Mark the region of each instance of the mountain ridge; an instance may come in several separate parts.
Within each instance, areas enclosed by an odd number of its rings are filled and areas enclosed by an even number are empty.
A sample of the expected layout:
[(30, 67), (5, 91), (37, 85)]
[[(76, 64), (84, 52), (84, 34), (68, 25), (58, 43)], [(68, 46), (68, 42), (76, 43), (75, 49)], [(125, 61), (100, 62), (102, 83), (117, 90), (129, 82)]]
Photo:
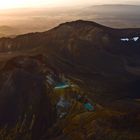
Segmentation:
[[(79, 20), (62, 24), (48, 31), (40, 33), (32, 33), (18, 36), (12, 39), (6, 38), (0, 39), (0, 48), (1, 52), (11, 52), (11, 55), (18, 52), (29, 52), (28, 55), (33, 54), (30, 52), (33, 48), (35, 54), (40, 54), (46, 57), (48, 65), (59, 71), (63, 73), (81, 78), (82, 80), (87, 79), (90, 89), (92, 83), (97, 89), (96, 81), (98, 84), (100, 90), (101, 87), (100, 82), (105, 86), (106, 90), (109, 90), (109, 85), (113, 83), (112, 88), (111, 94), (116, 91), (116, 86), (121, 89), (125, 90), (125, 92), (121, 91), (123, 96), (126, 96), (128, 91), (127, 86), (130, 81), (135, 83), (135, 79), (137, 81), (140, 74), (139, 70), (140, 64), (139, 57), (140, 49), (139, 47), (140, 43), (140, 39), (135, 41), (133, 37), (140, 37), (140, 29), (114, 29), (103, 26), (94, 22)], [(140, 96), (136, 92), (134, 96)], [(101, 82), (106, 81), (106, 84)], [(133, 93), (128, 93), (129, 96)], [(91, 80), (95, 78), (95, 81)], [(125, 87), (127, 89), (122, 89)]]

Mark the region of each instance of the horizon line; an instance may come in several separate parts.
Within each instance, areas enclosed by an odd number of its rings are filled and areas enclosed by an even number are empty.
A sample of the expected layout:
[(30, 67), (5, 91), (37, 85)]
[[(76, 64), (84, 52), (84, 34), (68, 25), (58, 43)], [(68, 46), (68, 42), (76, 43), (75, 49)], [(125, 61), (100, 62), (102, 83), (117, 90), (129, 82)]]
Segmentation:
[(79, 5), (74, 5), (76, 6), (70, 5), (62, 5), (64, 6), (58, 5), (53, 5), (49, 4), (51, 5), (42, 6), (38, 6), (28, 7), (30, 6), (20, 7), (8, 8), (0, 9), (0, 11), (15, 10), (30, 9), (41, 9), (50, 8), (48, 9), (55, 8), (70, 8), (68, 7), (72, 8), (71, 7), (75, 8), (78, 7), (76, 8), (81, 7), (86, 7), (91, 6), (89, 7), (94, 6), (116, 6), (114, 5), (119, 6), (117, 5), (122, 6), (140, 6), (140, 4), (127, 4), (123, 3), (125, 4), (115, 3), (117, 4), (91, 4), (81, 5), (83, 4)]

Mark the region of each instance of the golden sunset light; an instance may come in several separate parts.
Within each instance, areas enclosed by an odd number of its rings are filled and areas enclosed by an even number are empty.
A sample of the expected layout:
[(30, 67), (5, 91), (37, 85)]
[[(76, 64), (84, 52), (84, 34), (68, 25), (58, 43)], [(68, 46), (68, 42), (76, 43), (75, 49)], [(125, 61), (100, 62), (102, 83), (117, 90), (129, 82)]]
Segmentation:
[[(125, 3), (125, 0), (122, 1), (118, 0), (114, 0), (112, 3), (112, 0), (76, 0), (72, 1), (68, 0), (70, 1), (62, 0), (9, 0), (11, 1), (7, 0), (0, 0), (0, 9), (5, 9), (20, 8), (24, 8), (29, 7), (27, 8), (34, 7), (43, 7), (48, 6), (46, 7), (53, 6), (64, 6), (79, 5), (83, 5), (94, 4), (92, 5), (96, 4), (94, 5), (99, 4), (113, 4), (121, 2), (121, 3)], [(129, 2), (130, 1), (126, 2), (129, 3)]]
[[(19, 0), (9, 0), (11, 1), (7, 0), (3, 1), (4, 0), (0, 0), (0, 9), (7, 9), (18, 8), (22, 8), (29, 7), (27, 8), (32, 7), (38, 7), (53, 6), (57, 6), (62, 5), (60, 6), (66, 5), (70, 5), (74, 3), (70, 1), (60, 0), (21, 0), (23, 1)], [(80, 0), (76, 0), (78, 1)]]

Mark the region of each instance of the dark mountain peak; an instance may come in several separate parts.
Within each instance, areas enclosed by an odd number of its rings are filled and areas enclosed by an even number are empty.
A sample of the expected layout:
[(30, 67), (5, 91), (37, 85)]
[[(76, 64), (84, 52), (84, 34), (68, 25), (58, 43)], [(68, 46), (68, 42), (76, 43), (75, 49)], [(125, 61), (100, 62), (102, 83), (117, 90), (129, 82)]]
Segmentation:
[(69, 26), (77, 28), (83, 28), (84, 26), (89, 27), (89, 26), (92, 27), (107, 28), (109, 27), (107, 27), (92, 21), (78, 20), (74, 21), (73, 21), (60, 24), (61, 25), (57, 27), (68, 26)]
[(95, 42), (104, 36), (108, 36), (109, 33), (112, 32), (113, 29), (99, 24), (91, 21), (78, 20), (76, 21), (68, 22), (61, 24), (55, 28), (45, 33), (47, 34), (49, 38), (49, 42), (53, 40), (55, 41), (58, 40), (64, 41), (69, 40), (69, 42), (68, 44), (74, 43), (77, 40), (86, 40), (92, 42), (94, 41)]

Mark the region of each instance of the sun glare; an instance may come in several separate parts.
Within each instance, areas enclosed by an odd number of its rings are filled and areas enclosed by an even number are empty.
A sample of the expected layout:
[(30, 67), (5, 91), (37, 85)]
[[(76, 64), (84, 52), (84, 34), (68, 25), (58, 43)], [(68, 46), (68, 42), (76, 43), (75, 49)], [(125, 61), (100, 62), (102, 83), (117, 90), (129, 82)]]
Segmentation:
[[(61, 0), (0, 0), (0, 9), (7, 9), (16, 8), (33, 7), (54, 6), (69, 6), (75, 4), (73, 5), (78, 4), (85, 4), (90, 2), (94, 2), (91, 0), (77, 0), (73, 1), (69, 0), (71, 1)], [(94, 0), (96, 1), (98, 0)]]
[(120, 0), (113, 0), (115, 1), (109, 0), (0, 0), (0, 9), (4, 9), (19, 8), (24, 8), (28, 7), (26, 8), (35, 7), (44, 7), (49, 6), (47, 7), (51, 6), (49, 7), (54, 6), (69, 6), (82, 5), (86, 6), (84, 5), (95, 4), (112, 4), (119, 3), (122, 1)]
[(18, 7), (22, 5), (20, 0), (8, 0), (10, 1), (4, 0), (0, 0), (0, 9), (5, 9), (14, 8)]
[(32, 7), (43, 6), (46, 2), (46, 0), (0, 0), (0, 9), (6, 9), (19, 8), (28, 7)]

